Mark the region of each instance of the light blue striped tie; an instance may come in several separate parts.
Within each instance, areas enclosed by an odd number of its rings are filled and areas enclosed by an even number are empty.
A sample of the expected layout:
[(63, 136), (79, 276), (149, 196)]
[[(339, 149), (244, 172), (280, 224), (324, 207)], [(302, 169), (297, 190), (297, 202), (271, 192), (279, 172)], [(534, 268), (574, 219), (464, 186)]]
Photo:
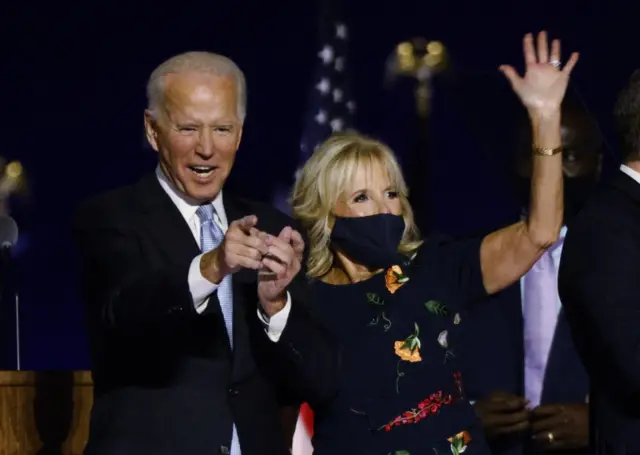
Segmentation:
[[(207, 204), (199, 207), (196, 212), (200, 221), (201, 247), (201, 251), (205, 253), (217, 247), (223, 240), (224, 234), (220, 226), (215, 222), (214, 217), (215, 210), (212, 204)], [(227, 275), (221, 282), (217, 289), (217, 294), (224, 320), (230, 344), (233, 349), (233, 297), (231, 275)], [(239, 441), (235, 424), (234, 423), (230, 451), (230, 455), (241, 455)]]
[[(201, 249), (203, 253), (209, 252), (215, 248), (222, 242), (224, 235), (221, 228), (214, 220), (214, 215), (215, 211), (212, 204), (207, 204), (199, 207), (196, 213), (200, 219)], [(222, 280), (217, 289), (217, 294), (224, 320), (231, 347), (233, 347), (233, 295), (232, 290), (231, 275), (228, 275)]]

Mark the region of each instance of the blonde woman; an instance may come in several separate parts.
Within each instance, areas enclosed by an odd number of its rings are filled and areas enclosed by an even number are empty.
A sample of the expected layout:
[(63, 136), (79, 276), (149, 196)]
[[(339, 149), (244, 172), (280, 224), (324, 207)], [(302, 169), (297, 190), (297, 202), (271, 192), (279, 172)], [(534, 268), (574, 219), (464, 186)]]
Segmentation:
[(556, 239), (562, 224), (562, 162), (560, 152), (560, 107), (577, 54), (573, 54), (563, 69), (559, 66), (560, 44), (556, 39), (549, 48), (545, 32), (538, 34), (537, 49), (530, 34), (523, 39), (526, 74), (522, 79), (511, 66), (500, 67), (528, 111), (534, 132), (532, 192), (528, 219), (474, 240), (455, 242), (440, 238), (422, 239), (414, 223), (404, 180), (394, 155), (384, 144), (354, 133), (335, 135), (322, 144), (305, 165), (295, 185), (292, 201), (294, 215), (304, 225), (309, 241), (308, 273), (312, 284), (315, 309), (343, 344), (342, 374), (338, 393), (330, 401), (311, 403), (316, 413), (314, 443), (316, 455), (370, 455), (489, 454), (473, 409), (465, 398), (454, 345), (455, 333), (464, 322), (457, 311), (477, 299), (500, 290), (518, 280)]

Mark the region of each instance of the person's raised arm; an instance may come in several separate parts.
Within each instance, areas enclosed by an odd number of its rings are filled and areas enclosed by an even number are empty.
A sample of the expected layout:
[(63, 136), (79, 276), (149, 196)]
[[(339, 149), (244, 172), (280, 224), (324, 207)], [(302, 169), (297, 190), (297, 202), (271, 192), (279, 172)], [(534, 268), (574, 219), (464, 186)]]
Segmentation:
[(500, 68), (510, 82), (513, 89), (527, 110), (531, 123), (533, 138), (532, 151), (533, 155), (530, 204), (527, 219), (491, 233), (483, 239), (480, 249), (480, 260), (484, 287), (490, 295), (512, 284), (525, 274), (558, 237), (563, 222), (563, 178), (561, 148), (561, 105), (569, 80), (570, 74), (578, 59), (578, 53), (573, 53), (564, 68), (560, 68), (560, 42), (554, 39), (549, 50), (546, 33), (541, 31), (537, 40), (537, 51), (531, 34), (527, 34), (522, 42), (526, 69), (525, 77), (520, 77), (512, 66), (505, 65)]

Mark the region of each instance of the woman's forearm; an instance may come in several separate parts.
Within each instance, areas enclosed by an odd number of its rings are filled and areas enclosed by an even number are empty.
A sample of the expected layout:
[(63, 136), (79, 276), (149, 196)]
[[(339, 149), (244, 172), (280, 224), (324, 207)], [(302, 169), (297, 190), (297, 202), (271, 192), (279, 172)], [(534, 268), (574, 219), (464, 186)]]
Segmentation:
[(533, 147), (531, 187), (528, 218), (526, 222), (528, 236), (533, 245), (543, 249), (551, 245), (557, 238), (563, 222), (563, 184), (562, 153), (556, 153), (551, 156), (546, 156), (536, 152), (541, 149), (556, 150), (561, 147), (561, 115), (559, 110), (548, 113), (536, 113), (530, 114), (533, 140)]
[(533, 132), (533, 167), (531, 183), (531, 195), (529, 215), (527, 219), (492, 233), (485, 237), (482, 243), (480, 252), (483, 281), (487, 292), (491, 294), (499, 291), (512, 284), (525, 274), (544, 252), (557, 238), (563, 222), (563, 177), (561, 152), (551, 156), (546, 156), (536, 153), (535, 149), (556, 149), (561, 146), (560, 121), (560, 113), (554, 113), (546, 115), (531, 115)]
[(484, 285), (488, 293), (496, 292), (513, 283), (525, 274), (550, 245), (556, 241), (562, 226), (564, 209), (562, 156), (560, 152), (561, 144), (561, 107), (571, 72), (578, 60), (578, 53), (573, 53), (563, 69), (560, 60), (560, 41), (554, 39), (549, 47), (546, 31), (538, 34), (537, 50), (532, 35), (528, 33), (523, 40), (523, 54), (526, 66), (525, 77), (520, 77), (512, 66), (503, 65), (501, 69), (510, 82), (513, 89), (528, 111), (532, 126), (532, 171), (529, 210), (527, 219), (492, 233), (485, 237), (480, 248), (480, 258)]

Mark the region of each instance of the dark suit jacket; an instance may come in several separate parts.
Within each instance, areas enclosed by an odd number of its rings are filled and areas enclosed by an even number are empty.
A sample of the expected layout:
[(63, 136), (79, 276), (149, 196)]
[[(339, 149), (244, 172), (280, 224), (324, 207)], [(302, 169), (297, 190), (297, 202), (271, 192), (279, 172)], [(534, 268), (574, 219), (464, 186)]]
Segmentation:
[(612, 180), (597, 193), (569, 227), (560, 268), (559, 289), (562, 302), (579, 353), (591, 379), (591, 391), (590, 396), (593, 450), (600, 454), (640, 454), (640, 185), (620, 171)]
[[(471, 308), (466, 317), (466, 324), (463, 328), (462, 358), (463, 362), (463, 372), (468, 395), (471, 400), (478, 400), (498, 390), (524, 396), (524, 326), (521, 296), (521, 284), (519, 282)], [(564, 312), (560, 311), (545, 374), (541, 399), (541, 404), (566, 403), (584, 403), (589, 390), (589, 380), (575, 348)], [(495, 455), (518, 455), (529, 452), (525, 444), (526, 437), (504, 438), (489, 442)], [(585, 453), (585, 451), (557, 452), (559, 454), (572, 454)]]
[[(230, 349), (218, 300), (214, 292), (204, 313), (199, 315), (195, 312), (187, 281), (190, 262), (200, 251), (187, 224), (154, 175), (150, 175), (134, 186), (123, 188), (91, 200), (79, 210), (74, 227), (82, 262), (95, 387), (89, 442), (85, 453), (89, 455), (208, 455), (228, 452), (232, 433), (232, 422), (236, 424), (243, 455), (288, 454), (278, 414), (280, 405), (323, 400), (333, 394), (339, 358), (337, 345), (308, 313), (305, 303), (306, 280), (301, 272), (289, 289), (293, 302), (287, 325), (278, 343), (269, 340), (257, 315), (257, 276), (255, 271), (244, 270), (233, 275), (234, 307), (234, 350)], [(224, 207), (230, 222), (249, 214), (258, 215), (258, 229), (277, 235), (292, 220), (268, 206), (232, 197), (224, 193)]]

